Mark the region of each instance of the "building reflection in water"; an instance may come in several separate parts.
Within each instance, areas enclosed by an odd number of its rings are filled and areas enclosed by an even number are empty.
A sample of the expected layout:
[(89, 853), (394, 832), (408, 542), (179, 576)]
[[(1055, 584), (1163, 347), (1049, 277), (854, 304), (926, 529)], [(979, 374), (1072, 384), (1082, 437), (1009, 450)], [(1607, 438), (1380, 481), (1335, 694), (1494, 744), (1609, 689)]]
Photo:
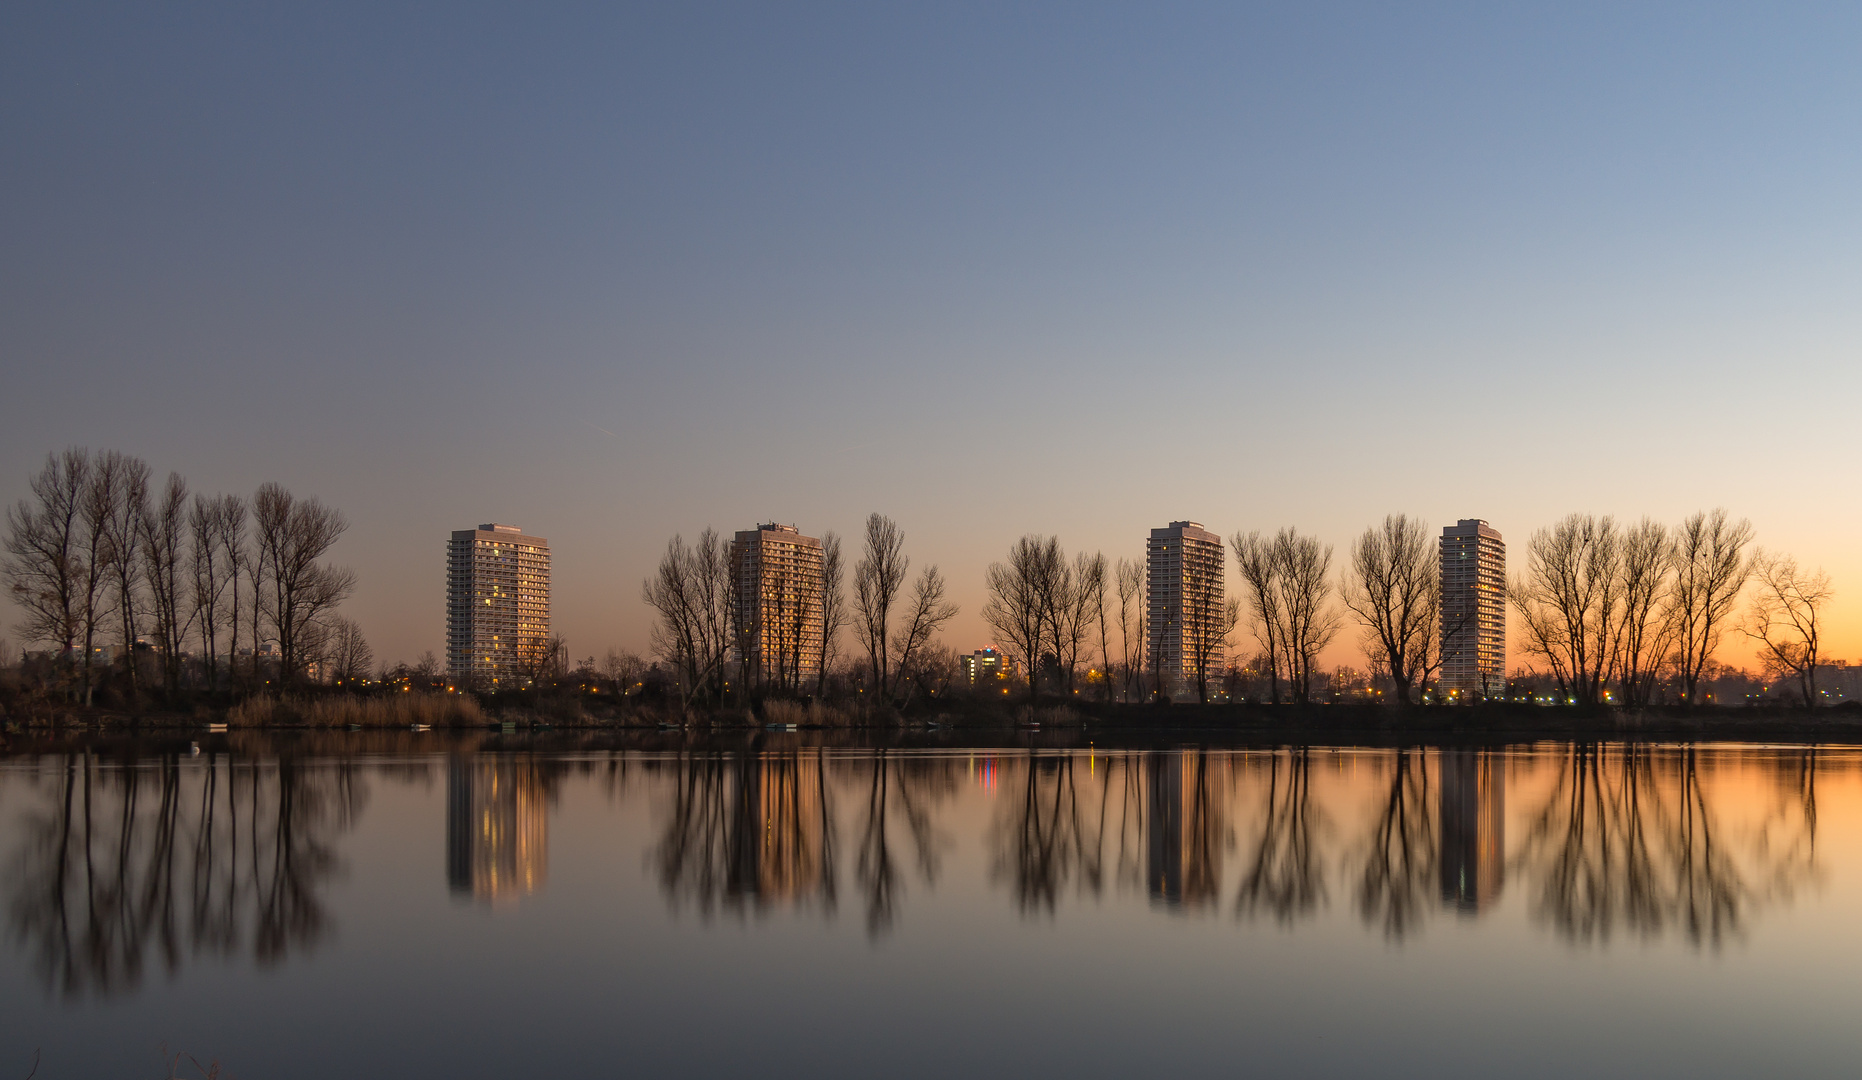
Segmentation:
[(1200, 752), (1167, 751), (1146, 757), (1147, 809), (1147, 889), (1153, 902), (1169, 908), (1196, 908), (1215, 900), (1221, 883), (1221, 830), (1217, 800), (1213, 798), (1208, 755)]
[(755, 818), (745, 823), (748, 843), (739, 845), (749, 862), (740, 880), (753, 884), (754, 894), (764, 902), (791, 902), (810, 896), (822, 887), (824, 838), (819, 757), (790, 754), (761, 755), (747, 777), (755, 788), (741, 804), (755, 809)]
[(1443, 750), (1440, 755), (1439, 833), (1440, 837), (1440, 886), (1443, 903), (1463, 914), (1474, 915), (1496, 903), (1504, 883), (1504, 765), (1499, 753), (1470, 750)]
[(511, 902), (542, 889), (548, 877), (548, 793), (534, 758), (491, 754), (454, 756), (449, 763), (447, 829), (449, 888), (456, 895), (493, 903)]

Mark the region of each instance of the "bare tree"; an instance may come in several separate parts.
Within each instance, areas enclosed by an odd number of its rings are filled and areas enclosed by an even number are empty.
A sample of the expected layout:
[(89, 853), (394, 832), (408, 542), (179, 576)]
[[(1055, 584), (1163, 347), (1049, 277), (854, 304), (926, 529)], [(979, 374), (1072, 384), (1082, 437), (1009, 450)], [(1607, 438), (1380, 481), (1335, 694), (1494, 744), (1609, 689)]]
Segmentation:
[(1620, 698), (1625, 707), (1645, 707), (1653, 698), (1663, 663), (1668, 658), (1675, 634), (1671, 599), (1674, 562), (1671, 539), (1666, 527), (1645, 517), (1638, 525), (1623, 530), (1621, 542), (1620, 583), (1622, 610), (1613, 646)]
[(600, 669), (602, 676), (609, 681), (616, 697), (623, 697), (640, 677), (645, 668), (644, 660), (632, 652), (610, 648), (601, 662)]
[(855, 633), (867, 653), (875, 689), (882, 695), (888, 693), (891, 655), (889, 636), (892, 608), (904, 586), (909, 560), (903, 553), (903, 533), (892, 520), (874, 512), (866, 522), (864, 555), (855, 568)]
[(1117, 563), (1116, 576), (1123, 661), (1121, 699), (1129, 700), (1138, 687), (1147, 631), (1147, 620), (1145, 588), (1145, 564), (1121, 558)]
[(170, 472), (158, 502), (141, 519), (144, 570), (153, 618), (152, 631), (162, 664), (164, 693), (172, 700), (179, 690), (183, 644), (192, 620), (181, 568), (187, 547), (187, 485), (178, 474)]
[(1623, 606), (1621, 583), (1622, 536), (1613, 518), (1571, 514), (1554, 526), (1536, 531), (1529, 542), (1527, 574), (1509, 584), (1509, 598), (1522, 618), (1526, 631), (1525, 650), (1546, 660), (1563, 694), (1583, 705), (1599, 704), (1614, 673), (1611, 643), (1616, 639)]
[(838, 659), (840, 635), (848, 620), (844, 587), (845, 568), (841, 538), (832, 530), (822, 536), (823, 564), (822, 609), (822, 653), (816, 679), (816, 695), (825, 695), (827, 674)]
[(424, 686), (430, 684), (438, 675), (440, 671), (440, 661), (430, 649), (421, 653), (412, 669), (412, 673)]
[(694, 701), (706, 698), (722, 703), (724, 662), (731, 643), (731, 582), (727, 545), (713, 528), (706, 528), (694, 546), (688, 547), (680, 535), (672, 538), (654, 576), (643, 582), (643, 599), (658, 615), (651, 638), (654, 651), (678, 672), (683, 703), (688, 709)]
[(1234, 598), (1224, 599), (1224, 576), (1220, 571), (1222, 562), (1218, 553), (1215, 573), (1191, 572), (1187, 565), (1181, 599), (1182, 609), (1178, 614), (1183, 631), (1184, 658), (1194, 675), (1200, 703), (1207, 705), (1210, 669), (1215, 665), (1219, 651), (1224, 651), (1229, 636), (1239, 621), (1240, 601)]
[[(190, 591), (191, 621), (197, 628), (204, 655), (203, 671), (208, 689), (218, 689), (219, 632), (223, 624), (228, 624), (228, 606), (232, 609), (230, 623), (235, 640), (237, 636), (237, 542), (229, 549), (222, 536), (230, 526), (243, 532), (244, 504), (235, 495), (210, 498), (196, 493), (189, 513), (191, 572)], [(238, 517), (237, 523), (228, 520), (236, 505)]]
[[(938, 568), (933, 565), (924, 568), (914, 585), (907, 607), (903, 634), (896, 640), (898, 654), (896, 668), (902, 682), (908, 677), (919, 654), (929, 647), (936, 632), (959, 612), (956, 604), (945, 601), (946, 585)], [(896, 695), (902, 703), (908, 692), (902, 685)]]
[(531, 635), (519, 639), (512, 653), (517, 674), (532, 687), (540, 688), (547, 682), (553, 682), (563, 677), (566, 667), (566, 646), (562, 638), (554, 636)]
[(1758, 644), (1759, 655), (1767, 667), (1778, 676), (1796, 679), (1806, 709), (1817, 705), (1816, 668), (1819, 661), (1821, 613), (1834, 593), (1828, 575), (1821, 570), (1809, 574), (1801, 570), (1794, 557), (1758, 552), (1753, 561), (1757, 587), (1743, 631)]
[(1087, 639), (1094, 619), (1093, 604), (1103, 596), (1105, 562), (1104, 555), (1080, 553), (1071, 565), (1062, 558), (1050, 579), (1045, 607), (1048, 617), (1051, 644), (1062, 681), (1062, 691), (1070, 698), (1073, 693), (1079, 654)]
[(1042, 648), (1048, 639), (1047, 607), (1054, 580), (1064, 564), (1057, 537), (1024, 536), (1011, 547), (1007, 563), (993, 563), (986, 574), (989, 597), (982, 612), (1005, 651), (1025, 664), (1028, 674), (1031, 704), (1038, 700), (1038, 675)]
[(1744, 555), (1754, 536), (1749, 520), (1730, 521), (1723, 507), (1710, 512), (1702, 511), (1687, 518), (1675, 533), (1673, 555), (1675, 563), (1671, 609), (1677, 643), (1684, 704), (1694, 705), (1699, 681), (1722, 637), (1753, 564)]
[[(222, 495), (220, 499), (219, 512), (215, 520), (216, 542), (225, 566), (228, 586), (228, 620), (229, 636), (227, 653), (229, 681), (234, 675), (238, 649), (240, 618), (240, 573), (243, 567), (249, 579), (254, 573), (254, 562), (248, 550), (247, 539), (248, 506), (244, 498), (237, 495)], [(251, 586), (253, 601), (254, 650), (256, 671), (256, 617), (258, 589), (255, 579)]]
[(1340, 628), (1341, 618), (1330, 602), (1333, 587), (1330, 574), (1333, 549), (1311, 537), (1302, 537), (1291, 527), (1282, 529), (1274, 541), (1274, 557), (1279, 563), (1279, 607), (1289, 684), (1296, 704), (1309, 703), (1317, 655), (1325, 649)]
[(339, 686), (366, 680), (374, 664), (374, 656), (359, 625), (348, 618), (338, 616), (331, 618), (329, 659), (332, 681)]
[(922, 691), (927, 697), (936, 698), (943, 697), (962, 675), (962, 663), (955, 650), (941, 643), (933, 642), (915, 652), (909, 668), (901, 668), (901, 675), (909, 681), (905, 694), (907, 700), (914, 689)]
[(104, 486), (113, 488), (115, 494), (105, 525), (111, 571), (112, 601), (119, 623), (124, 662), (132, 696), (137, 689), (138, 673), (135, 652), (141, 626), (140, 594), (144, 578), (142, 552), (144, 521), (148, 514), (148, 465), (143, 460), (109, 450), (99, 460), (99, 477), (113, 476), (118, 483)]
[(288, 684), (301, 674), (309, 657), (309, 647), (320, 632), (322, 619), (353, 591), (355, 579), (351, 571), (328, 566), (320, 561), (348, 527), (343, 515), (314, 498), (298, 499), (277, 484), (267, 483), (254, 495), (254, 514), (265, 579), (270, 585), (265, 604), (279, 647), (280, 682)]
[(121, 459), (102, 454), (96, 459), (83, 493), (81, 509), (84, 541), (82, 596), (82, 672), (83, 702), (89, 706), (96, 681), (94, 668), (100, 633), (110, 609), (107, 602), (107, 590), (112, 574), (113, 549), (110, 540), (110, 520), (120, 495), (122, 477), (117, 465)]
[(1406, 707), (1412, 703), (1412, 690), (1426, 681), (1441, 607), (1440, 576), (1429, 541), (1427, 525), (1399, 513), (1387, 516), (1380, 526), (1368, 527), (1353, 545), (1343, 595), (1344, 604), (1366, 628), (1365, 649), (1374, 672), (1391, 681), (1397, 706)]
[(1229, 541), (1247, 594), (1247, 602), (1252, 618), (1252, 631), (1263, 650), (1270, 687), (1270, 701), (1275, 704), (1280, 703), (1280, 679), (1286, 648), (1282, 638), (1281, 581), (1282, 568), (1273, 539), (1257, 531), (1244, 535), (1238, 531)]
[[(10, 595), (25, 616), (16, 628), (27, 642), (43, 641), (57, 645), (59, 661), (69, 675), (70, 657), (84, 628), (95, 623), (88, 618), (94, 595), (86, 597), (85, 586), (91, 572), (86, 550), (84, 503), (90, 483), (91, 467), (88, 451), (73, 448), (60, 455), (48, 454), (43, 468), (29, 482), (32, 498), (7, 509), (6, 559), (0, 566)], [(88, 700), (88, 653), (86, 649), (86, 696)]]
[(1097, 566), (1092, 583), (1093, 594), (1091, 602), (1097, 625), (1099, 644), (1102, 699), (1109, 704), (1113, 696), (1116, 663), (1110, 653), (1110, 612), (1107, 598), (1110, 579), (1117, 571), (1109, 567), (1103, 554), (1096, 554)]

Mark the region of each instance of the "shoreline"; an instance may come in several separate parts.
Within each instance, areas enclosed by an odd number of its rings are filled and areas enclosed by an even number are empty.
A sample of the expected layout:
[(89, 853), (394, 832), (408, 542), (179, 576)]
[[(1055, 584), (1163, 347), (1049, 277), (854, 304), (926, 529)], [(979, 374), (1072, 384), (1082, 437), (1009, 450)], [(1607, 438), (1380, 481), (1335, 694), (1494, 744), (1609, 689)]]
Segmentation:
[(561, 716), (514, 708), (480, 722), (431, 724), (270, 722), (232, 725), (200, 715), (152, 712), (132, 715), (99, 711), (26, 722), (7, 716), (0, 738), (0, 754), (12, 755), (77, 744), (150, 743), (192, 746), (271, 741), (283, 744), (352, 742), (434, 746), (470, 744), (484, 749), (616, 748), (752, 748), (798, 744), (883, 748), (1089, 747), (1134, 748), (1181, 745), (1513, 745), (1537, 742), (1717, 742), (1862, 745), (1862, 707), (1833, 707), (1813, 711), (1742, 706), (1589, 711), (1530, 705), (1419, 707), (1400, 712), (1374, 706), (1148, 705), (1054, 703), (1029, 714), (990, 703), (988, 708), (916, 709), (907, 714), (844, 724), (766, 723), (744, 710), (727, 710), (677, 723), (672, 714), (644, 710), (606, 715)]

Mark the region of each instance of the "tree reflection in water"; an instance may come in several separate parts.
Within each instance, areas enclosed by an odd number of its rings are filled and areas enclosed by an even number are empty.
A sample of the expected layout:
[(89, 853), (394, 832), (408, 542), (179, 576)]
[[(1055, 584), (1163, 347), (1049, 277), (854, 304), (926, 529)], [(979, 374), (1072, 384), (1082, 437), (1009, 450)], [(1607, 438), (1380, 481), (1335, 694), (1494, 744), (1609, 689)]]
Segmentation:
[(696, 753), (678, 755), (666, 766), (673, 774), (667, 819), (652, 857), (662, 889), (675, 908), (690, 906), (708, 918), (713, 913), (816, 904), (832, 915), (839, 901), (837, 809), (845, 803), (860, 814), (855, 874), (870, 931), (879, 935), (893, 924), (905, 879), (897, 848), (902, 830), (921, 880), (931, 885), (940, 871), (940, 839), (934, 823), (937, 804), (955, 790), (955, 770), (947, 760), (918, 758), (902, 769), (897, 756), (884, 752), (835, 760), (821, 748), (805, 748), (740, 754)]
[(26, 811), (8, 879), (10, 924), (47, 988), (69, 995), (120, 993), (137, 987), (152, 959), (172, 975), (190, 955), (250, 953), (262, 965), (316, 945), (330, 929), (320, 894), (339, 867), (334, 841), (355, 822), (366, 801), (366, 789), (348, 761), (242, 760), (216, 753), (197, 759), (172, 755), (117, 763), (79, 752), (60, 757), (50, 775), (34, 773), (35, 805)]
[[(1304, 747), (1232, 752), (1195, 749), (1105, 754), (1028, 750), (986, 756), (980, 798), (992, 799), (988, 872), (1023, 913), (1054, 913), (1070, 897), (1099, 898), (1110, 883), (1142, 892), (1164, 911), (1207, 910), (1229, 888), (1237, 916), (1292, 925), (1316, 916), (1326, 906), (1332, 870), (1343, 871), (1358, 918), (1394, 941), (1416, 933), (1440, 910), (1477, 917), (1497, 904), (1509, 873), (1525, 883), (1529, 910), (1574, 940), (1606, 939), (1618, 926), (1653, 934), (1673, 926), (1695, 941), (1718, 941), (1741, 926), (1755, 902), (1783, 898), (1814, 873), (1816, 753), (1573, 746), (1552, 763), (1548, 793), (1530, 795), (1517, 851), (1505, 848), (1508, 773), (1546, 777), (1547, 758), (1532, 750), (1352, 750), (1348, 757)], [(832, 914), (837, 901), (837, 835), (854, 837), (851, 866), (870, 933), (882, 933), (899, 918), (910, 867), (928, 885), (940, 874), (937, 814), (956, 783), (955, 757), (882, 751), (834, 754), (808, 749), (745, 754), (687, 754), (673, 760), (666, 824), (653, 856), (671, 902), (702, 911), (813, 904)], [(1778, 793), (1771, 807), (1734, 834), (1719, 822), (1715, 799), (1700, 776), (1711, 760)], [(1339, 764), (1320, 784), (1319, 758)]]
[(1400, 939), (1417, 929), (1430, 912), (1431, 890), (1438, 860), (1435, 815), (1430, 812), (1430, 785), (1423, 751), (1403, 748), (1392, 753), (1389, 780), (1384, 784), (1364, 849), (1355, 900), (1359, 914), (1367, 925), (1379, 925), (1387, 938)]
[[(1358, 919), (1396, 941), (1416, 932), (1438, 911), (1484, 914), (1508, 887), (1530, 915), (1572, 942), (1606, 942), (1621, 931), (1718, 946), (1817, 877), (1817, 781), (1830, 767), (1856, 764), (1823, 751), (1582, 744), (1553, 750), (1320, 750), (1016, 751), (970, 755), (985, 762), (967, 799), (987, 802), (986, 872), (1022, 914), (1055, 914), (1065, 902), (1127, 890), (1174, 914), (1215, 910), (1228, 895), (1238, 916), (1292, 925), (1317, 916), (1339, 871)], [(943, 820), (966, 772), (963, 755), (793, 747), (736, 753), (611, 754), (604, 764), (534, 755), (464, 755), (404, 765), (331, 756), (256, 755), (236, 752), (114, 760), (80, 752), (9, 774), (24, 779), (5, 882), (10, 928), (47, 986), (65, 994), (112, 993), (134, 987), (153, 965), (173, 972), (192, 955), (248, 955), (269, 964), (324, 940), (331, 926), (322, 898), (338, 867), (336, 845), (367, 801), (360, 773), (430, 776), (446, 761), (449, 875), (455, 891), (490, 897), (537, 888), (546, 872), (547, 804), (561, 776), (602, 771), (617, 793), (642, 778), (656, 818), (648, 865), (673, 908), (711, 914), (795, 907), (836, 914), (851, 882), (870, 934), (885, 934), (903, 916), (911, 890), (936, 886), (949, 842)], [(1515, 849), (1506, 850), (1508, 786), (1512, 786)], [(503, 839), (480, 850), (463, 842), (480, 835)]]
[(1328, 818), (1312, 797), (1312, 748), (1299, 747), (1262, 754), (1244, 755), (1248, 777), (1259, 790), (1260, 808), (1252, 856), (1245, 862), (1235, 908), (1238, 915), (1252, 917), (1269, 914), (1285, 926), (1316, 913), (1326, 896), (1325, 874), (1319, 845), (1326, 833)]
[[(1530, 816), (1517, 863), (1534, 881), (1533, 912), (1567, 940), (1606, 943), (1619, 928), (1649, 938), (1677, 928), (1691, 943), (1717, 946), (1744, 930), (1750, 913), (1767, 901), (1788, 899), (1799, 885), (1815, 879), (1817, 749), (1751, 752), (1619, 745), (1575, 744), (1562, 751), (1555, 784), (1540, 810)], [(1770, 779), (1779, 798), (1755, 828), (1730, 829), (1722, 822), (1703, 776), (1703, 760)]]

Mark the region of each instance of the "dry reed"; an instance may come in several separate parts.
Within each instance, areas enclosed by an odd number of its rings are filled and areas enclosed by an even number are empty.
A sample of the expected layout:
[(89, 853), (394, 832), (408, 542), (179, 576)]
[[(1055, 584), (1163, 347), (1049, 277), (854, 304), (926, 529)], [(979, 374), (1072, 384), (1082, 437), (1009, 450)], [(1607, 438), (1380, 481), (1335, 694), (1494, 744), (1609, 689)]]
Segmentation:
[(275, 725), (404, 727), (422, 724), (433, 726), (470, 726), (487, 722), (477, 700), (468, 695), (405, 692), (372, 697), (348, 695), (310, 698), (294, 697), (253, 697), (234, 706), (227, 714), (227, 725), (234, 727), (253, 727)]

